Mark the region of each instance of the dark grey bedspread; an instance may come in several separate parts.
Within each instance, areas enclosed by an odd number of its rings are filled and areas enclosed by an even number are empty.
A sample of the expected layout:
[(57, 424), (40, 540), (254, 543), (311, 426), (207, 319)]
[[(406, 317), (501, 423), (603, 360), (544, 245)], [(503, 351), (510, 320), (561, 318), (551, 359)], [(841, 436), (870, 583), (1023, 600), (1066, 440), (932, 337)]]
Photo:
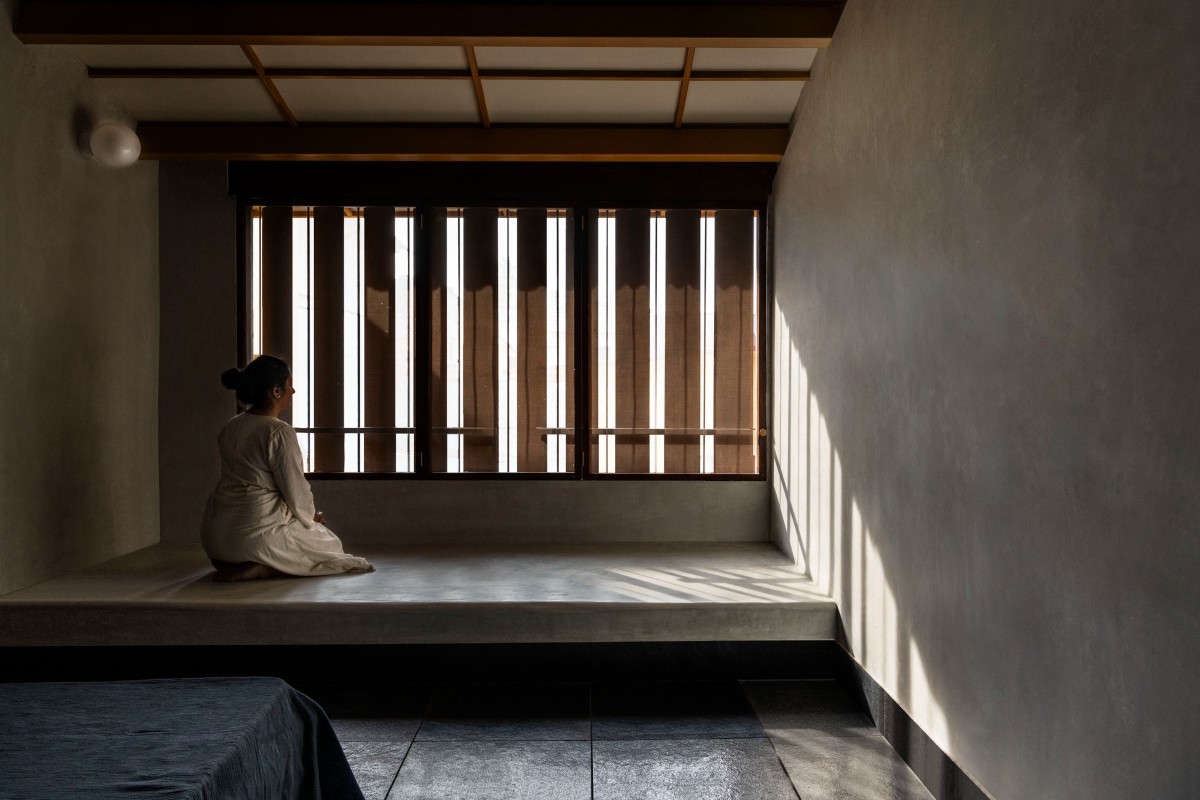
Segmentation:
[(316, 703), (277, 678), (213, 678), (102, 683), (46, 683), (0, 684), (0, 797), (4, 800), (55, 800), (59, 798), (204, 798), (238, 800), (242, 798), (328, 800), (363, 798), (327, 717)]

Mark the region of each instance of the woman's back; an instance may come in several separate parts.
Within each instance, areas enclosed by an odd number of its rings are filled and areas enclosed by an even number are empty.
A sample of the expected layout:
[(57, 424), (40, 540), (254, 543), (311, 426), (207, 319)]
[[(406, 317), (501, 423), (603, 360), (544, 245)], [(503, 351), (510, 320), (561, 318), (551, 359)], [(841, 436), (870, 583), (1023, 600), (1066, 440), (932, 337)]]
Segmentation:
[(291, 432), (287, 423), (273, 417), (246, 413), (242, 413), (230, 420), (218, 434), (218, 445), (221, 462), (221, 484), (226, 488), (247, 491), (257, 490), (273, 493), (280, 492), (271, 467), (273, 457), (278, 458), (277, 450), (282, 446), (278, 438)]

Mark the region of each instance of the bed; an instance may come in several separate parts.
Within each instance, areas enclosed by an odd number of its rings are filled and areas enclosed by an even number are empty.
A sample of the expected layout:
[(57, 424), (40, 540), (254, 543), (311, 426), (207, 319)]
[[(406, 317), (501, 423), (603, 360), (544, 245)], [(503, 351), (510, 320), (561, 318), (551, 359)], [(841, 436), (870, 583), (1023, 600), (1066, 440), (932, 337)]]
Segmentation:
[(278, 679), (254, 677), (102, 682), (0, 684), (0, 800), (56, 800), (60, 798), (172, 798), (362, 800), (362, 795), (326, 715), (318, 704)]

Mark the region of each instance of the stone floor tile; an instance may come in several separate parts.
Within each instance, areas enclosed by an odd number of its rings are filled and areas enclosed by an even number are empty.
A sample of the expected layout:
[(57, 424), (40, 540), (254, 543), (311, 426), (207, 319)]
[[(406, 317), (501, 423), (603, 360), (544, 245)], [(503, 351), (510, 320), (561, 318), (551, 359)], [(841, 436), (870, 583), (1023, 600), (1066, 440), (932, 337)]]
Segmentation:
[(593, 720), (592, 735), (595, 740), (634, 740), (695, 738), (714, 739), (764, 737), (764, 731), (738, 683), (733, 681), (649, 682), (599, 683), (593, 686)]
[(860, 800), (867, 797), (873, 800), (932, 800), (932, 796), (908, 766), (882, 736), (834, 736), (811, 733), (801, 736), (792, 731), (788, 742), (775, 740), (776, 750), (803, 800)]
[(746, 800), (797, 800), (797, 796), (769, 741), (765, 739), (728, 739), (720, 740), (598, 741), (594, 743), (594, 800), (713, 800), (731, 798)]
[(414, 742), (387, 800), (588, 800), (591, 794), (590, 742), (487, 742), (457, 741), (423, 742)]
[(497, 684), (455, 684), (442, 687), (435, 696), (429, 712), (416, 737), (417, 741), (460, 741), (477, 740), (500, 741), (528, 740), (549, 741), (588, 740), (590, 735), (589, 708), (589, 686), (581, 683)]
[(741, 684), (768, 736), (775, 737), (790, 731), (811, 731), (836, 736), (879, 735), (867, 713), (833, 680), (799, 680), (795, 681), (748, 681)]
[(343, 749), (366, 800), (384, 800), (403, 761), (408, 748), (408, 742), (399, 743), (383, 742), (343, 742)]
[(413, 740), (421, 723), (420, 717), (378, 719), (370, 718), (333, 718), (331, 722), (339, 739), (343, 744), (349, 742), (400, 742), (407, 744)]

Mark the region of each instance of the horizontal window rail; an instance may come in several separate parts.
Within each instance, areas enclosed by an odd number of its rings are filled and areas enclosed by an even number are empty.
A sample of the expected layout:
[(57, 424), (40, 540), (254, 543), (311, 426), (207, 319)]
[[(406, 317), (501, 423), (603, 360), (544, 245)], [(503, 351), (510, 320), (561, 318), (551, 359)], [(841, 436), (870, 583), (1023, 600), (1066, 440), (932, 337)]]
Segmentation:
[[(699, 435), (765, 435), (765, 430), (757, 430), (753, 428), (635, 428), (608, 427), (588, 429), (592, 435), (631, 435), (635, 436), (658, 435), (676, 436)], [(298, 433), (325, 434), (368, 434), (415, 433), (417, 429), (413, 427), (347, 427), (329, 426), (325, 427), (297, 426), (293, 429)], [(439, 427), (430, 427), (433, 432), (444, 433), (497, 434), (500, 430), (495, 427)], [(557, 435), (574, 435), (577, 431), (572, 427), (539, 427), (532, 428), (539, 433)]]
[(591, 428), (590, 432), (594, 435), (719, 435), (753, 435), (757, 430), (753, 428), (640, 428), (607, 427), (605, 428)]
[(412, 427), (340, 427), (336, 426), (316, 427), (307, 427), (295, 426), (294, 430), (298, 433), (327, 434), (368, 434), (375, 433), (379, 434), (400, 433), (406, 433), (411, 434), (416, 432), (416, 428)]

